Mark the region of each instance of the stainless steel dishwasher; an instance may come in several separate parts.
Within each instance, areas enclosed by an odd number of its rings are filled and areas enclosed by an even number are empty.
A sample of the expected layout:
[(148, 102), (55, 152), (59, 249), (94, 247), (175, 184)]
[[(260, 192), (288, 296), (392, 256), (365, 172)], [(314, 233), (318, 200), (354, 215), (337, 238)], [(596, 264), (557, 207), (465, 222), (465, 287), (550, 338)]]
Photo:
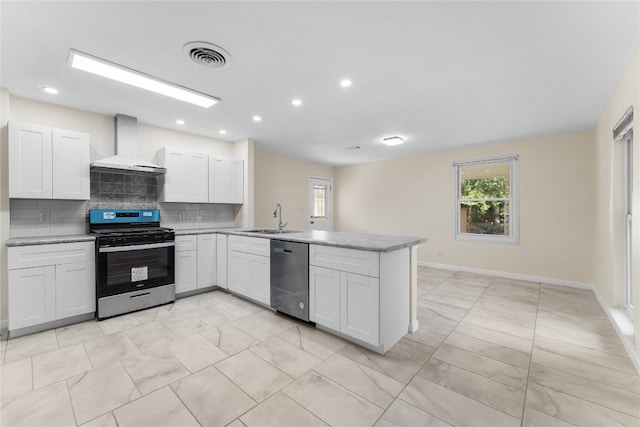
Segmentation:
[(270, 267), (270, 275), (271, 307), (278, 311), (309, 322), (309, 254), (308, 244), (276, 240), (271, 240)]

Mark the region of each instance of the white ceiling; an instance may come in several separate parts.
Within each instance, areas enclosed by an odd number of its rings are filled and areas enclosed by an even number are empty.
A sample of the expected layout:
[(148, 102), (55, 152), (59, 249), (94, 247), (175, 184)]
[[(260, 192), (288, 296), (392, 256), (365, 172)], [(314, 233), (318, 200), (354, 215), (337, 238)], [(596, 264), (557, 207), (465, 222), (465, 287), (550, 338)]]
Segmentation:
[[(121, 113), (138, 117), (141, 122), (227, 140), (253, 138), (260, 150), (333, 165), (349, 164), (461, 147), (593, 128), (639, 46), (639, 1), (502, 2), (325, 2), (208, 2), (164, 1), (122, 2), (4, 1), (0, 2), (1, 26), (1, 85), (15, 95), (109, 115)], [(222, 99), (208, 110), (68, 68), (66, 59), (73, 48)], [(231, 63), (219, 71), (197, 66), (185, 57), (182, 46), (191, 41), (207, 41), (221, 46), (232, 55)], [(394, 134), (405, 136), (406, 144), (394, 147), (382, 146), (380, 138)], [(54, 96), (42, 92), (41, 86), (54, 86), (61, 92)], [(342, 89), (338, 82), (348, 76), (354, 83), (350, 89)], [(295, 96), (303, 100), (301, 108), (290, 105)], [(256, 113), (264, 118), (260, 124), (251, 120)], [(218, 134), (219, 128), (228, 130), (224, 137)], [(174, 122), (180, 118), (187, 122), (181, 126)], [(356, 144), (360, 150), (346, 150)]]

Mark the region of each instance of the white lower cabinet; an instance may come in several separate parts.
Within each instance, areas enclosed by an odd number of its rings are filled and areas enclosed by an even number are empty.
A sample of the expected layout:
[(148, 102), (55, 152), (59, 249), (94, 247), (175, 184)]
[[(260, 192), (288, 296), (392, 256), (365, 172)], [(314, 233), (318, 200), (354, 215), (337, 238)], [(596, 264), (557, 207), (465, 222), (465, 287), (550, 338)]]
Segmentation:
[(227, 263), (228, 261), (228, 289), (245, 296), (249, 296), (249, 273), (248, 269), (249, 265), (248, 253), (235, 251), (230, 250), (228, 256)]
[(81, 262), (56, 266), (56, 319), (65, 318), (95, 311), (95, 286), (87, 286), (87, 283), (95, 283), (95, 266), (94, 262)]
[(228, 236), (223, 234), (217, 234), (217, 240), (216, 255), (217, 285), (221, 287), (226, 289), (228, 287), (227, 282), (227, 244)]
[[(176, 294), (192, 291), (198, 289), (219, 285), (219, 267), (226, 269), (226, 261), (218, 259), (218, 247), (220, 235), (213, 233), (209, 234), (191, 235), (176, 236), (175, 246), (175, 290)], [(224, 252), (226, 257), (226, 248)], [(227, 285), (221, 285), (223, 288)]]
[(310, 320), (318, 324), (376, 346), (379, 344), (379, 279), (372, 277), (310, 265)]
[(321, 245), (310, 245), (309, 257), (310, 267), (309, 290), (310, 320), (322, 327), (338, 333), (346, 339), (352, 339), (380, 353), (384, 353), (408, 333), (410, 320), (410, 277), (411, 253), (408, 247), (389, 252), (379, 252)]
[(249, 254), (249, 266), (250, 282), (249, 297), (270, 306), (270, 257), (252, 254)]
[(79, 242), (73, 243), (12, 247), (8, 248), (8, 288), (9, 332), (75, 316), (95, 312), (95, 275), (94, 242)]
[(175, 293), (178, 294), (190, 291), (195, 290), (197, 285), (197, 256), (195, 250), (175, 252)]
[(270, 239), (248, 237), (244, 236), (230, 235), (228, 243), (228, 254), (227, 258), (228, 272), (228, 289), (241, 295), (270, 306)]
[(310, 304), (310, 320), (317, 324), (325, 326), (339, 332), (341, 328), (341, 271), (310, 265), (310, 280), (309, 284), (310, 300), (314, 302)]
[(193, 235), (186, 235), (184, 236), (176, 236), (175, 241), (175, 271), (175, 293), (178, 294), (190, 291), (195, 290), (197, 285), (197, 236)]
[(197, 236), (197, 289), (214, 286), (218, 283), (217, 282), (217, 234), (203, 234)]
[(36, 325), (56, 320), (55, 273), (55, 266), (47, 266), (14, 270), (9, 271), (9, 330), (13, 330)]
[(341, 317), (340, 315), (341, 323), (340, 331), (352, 337), (377, 346), (379, 342), (379, 279), (372, 277), (355, 274), (351, 273), (341, 272)]

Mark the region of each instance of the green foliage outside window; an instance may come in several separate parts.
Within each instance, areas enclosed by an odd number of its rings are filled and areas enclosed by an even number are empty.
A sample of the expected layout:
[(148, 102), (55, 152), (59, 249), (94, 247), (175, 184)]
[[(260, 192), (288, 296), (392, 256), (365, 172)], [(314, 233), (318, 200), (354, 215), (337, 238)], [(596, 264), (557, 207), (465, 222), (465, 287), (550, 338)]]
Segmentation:
[[(501, 176), (496, 177), (488, 177), (467, 179), (462, 181), (461, 186), (461, 199), (472, 199), (467, 202), (463, 202), (463, 206), (467, 207), (467, 232), (478, 234), (498, 234), (503, 235), (508, 234), (508, 203), (505, 199), (509, 198), (509, 183), (507, 177)], [(493, 200), (476, 200), (478, 199), (495, 199)]]

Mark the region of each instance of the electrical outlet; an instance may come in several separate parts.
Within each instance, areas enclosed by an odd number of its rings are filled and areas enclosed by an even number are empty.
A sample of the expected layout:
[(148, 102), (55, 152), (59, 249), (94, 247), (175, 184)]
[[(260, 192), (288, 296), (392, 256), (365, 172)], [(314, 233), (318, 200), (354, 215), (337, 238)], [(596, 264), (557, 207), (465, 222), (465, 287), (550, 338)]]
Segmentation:
[(441, 249), (438, 250), (438, 255), (439, 257), (443, 257), (444, 255), (444, 251)]
[(50, 213), (47, 211), (42, 211), (40, 212), (39, 213), (39, 222), (48, 222), (50, 218)]
[(178, 219), (180, 220), (184, 220), (185, 218), (185, 213), (184, 211), (180, 211), (178, 215)]

